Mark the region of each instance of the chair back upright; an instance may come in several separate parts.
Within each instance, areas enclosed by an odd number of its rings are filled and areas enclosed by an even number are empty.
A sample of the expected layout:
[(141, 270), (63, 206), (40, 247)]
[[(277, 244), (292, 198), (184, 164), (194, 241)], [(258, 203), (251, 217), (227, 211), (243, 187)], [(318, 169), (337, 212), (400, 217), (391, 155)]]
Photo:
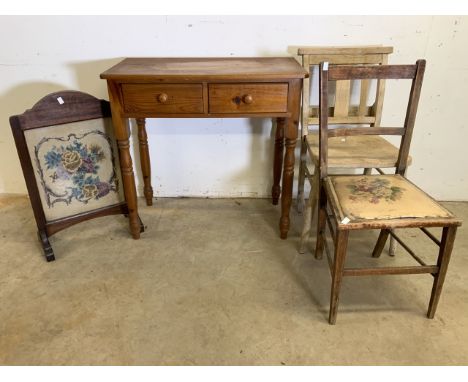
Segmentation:
[[(396, 170), (397, 174), (404, 175), (406, 171), (410, 146), (426, 63), (426, 60), (419, 60), (413, 65), (345, 66), (331, 65), (327, 62), (321, 62), (319, 69), (319, 165), (320, 179), (324, 179), (327, 175), (328, 149), (328, 137), (343, 137), (357, 135), (394, 135), (401, 136)], [(334, 123), (329, 111), (329, 91), (331, 83), (335, 81), (368, 80), (375, 79), (379, 81), (394, 79), (407, 79), (412, 81), (404, 123), (403, 127), (376, 127), (372, 128), (349, 126), (329, 129), (329, 125)]]
[[(362, 46), (340, 47), (298, 47), (298, 54), (302, 59), (302, 65), (309, 73), (309, 78), (304, 79), (302, 99), (302, 116), (301, 133), (302, 138), (308, 134), (308, 125), (319, 125), (319, 105), (311, 105), (310, 101), (312, 97), (310, 84), (314, 81), (313, 71), (320, 63), (325, 61), (335, 65), (384, 65), (388, 63), (388, 57), (393, 51), (393, 47), (385, 46)], [(367, 124), (371, 126), (379, 126), (380, 122), (385, 90), (385, 80), (377, 80), (375, 96), (370, 95), (371, 85), (371, 80), (364, 79), (360, 81), (359, 100), (357, 105), (350, 105), (352, 87), (351, 81), (345, 80), (336, 82), (334, 102), (330, 102), (329, 113), (329, 124)], [(373, 103), (368, 107), (369, 98)]]

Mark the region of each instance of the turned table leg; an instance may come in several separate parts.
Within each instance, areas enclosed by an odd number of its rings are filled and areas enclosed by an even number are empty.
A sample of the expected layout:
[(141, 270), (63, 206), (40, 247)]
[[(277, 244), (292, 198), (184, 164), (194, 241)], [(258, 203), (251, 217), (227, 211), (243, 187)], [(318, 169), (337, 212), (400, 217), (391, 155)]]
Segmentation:
[(138, 213), (136, 189), (131, 157), (129, 149), (129, 139), (121, 140), (117, 139), (117, 144), (119, 149), (121, 170), (125, 197), (127, 203), (129, 214), (129, 221), (131, 233), (134, 239), (139, 239), (140, 235), (140, 225)]
[(138, 133), (140, 156), (140, 161), (141, 169), (143, 177), (144, 185), (144, 194), (146, 201), (147, 206), (152, 206), (153, 202), (153, 190), (151, 184), (151, 164), (150, 160), (149, 151), (148, 141), (146, 129), (146, 118), (136, 118), (138, 129)]
[(272, 198), (272, 204), (277, 206), (281, 192), (280, 184), (283, 163), (284, 143), (284, 127), (286, 122), (285, 118), (277, 118), (275, 137), (274, 161), (273, 170), (273, 175)]
[(286, 240), (290, 225), (290, 212), (292, 201), (294, 171), (295, 155), (295, 149), (298, 133), (298, 128), (301, 94), (302, 80), (291, 80), (289, 86), (289, 91), (288, 108), (291, 116), (286, 121), (284, 130), (285, 140), (285, 145), (284, 164), (282, 178), (281, 208), (280, 229), (280, 237)]
[(140, 222), (138, 214), (137, 196), (132, 161), (129, 148), (129, 129), (123, 116), (119, 88), (118, 84), (112, 81), (108, 81), (109, 98), (111, 103), (113, 127), (119, 151), (121, 172), (125, 199), (128, 208), (130, 229), (133, 239), (140, 239)]
[(294, 175), (294, 154), (296, 143), (296, 139), (286, 138), (286, 148), (284, 162), (283, 179), (282, 186), (281, 203), (282, 213), (280, 221), (280, 237), (286, 240), (290, 225), (290, 217), (289, 217), (292, 200), (293, 179)]

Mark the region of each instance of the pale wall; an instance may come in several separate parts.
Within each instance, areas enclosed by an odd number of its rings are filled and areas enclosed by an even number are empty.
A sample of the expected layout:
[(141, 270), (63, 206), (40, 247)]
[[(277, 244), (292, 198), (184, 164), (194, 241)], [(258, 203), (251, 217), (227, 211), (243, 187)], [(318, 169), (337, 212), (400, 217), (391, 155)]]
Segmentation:
[[(411, 153), (414, 159), (408, 176), (440, 200), (468, 200), (468, 132), (465, 113), (468, 109), (467, 95), (468, 73), (468, 17), (342, 17), (258, 17), (151, 16), (147, 17), (0, 17), (0, 193), (25, 193), (26, 189), (8, 122), (8, 116), (22, 112), (48, 92), (75, 88), (107, 99), (106, 83), (98, 78), (100, 73), (126, 56), (280, 56), (294, 53), (294, 45), (358, 45), (381, 44), (396, 47), (389, 63), (412, 63), (419, 58), (426, 58), (428, 63)], [(272, 136), (270, 120), (218, 119), (153, 120), (148, 121), (154, 188), (157, 196), (267, 196), (271, 186)], [(391, 123), (393, 117), (391, 107), (398, 96), (389, 92), (383, 122)]]

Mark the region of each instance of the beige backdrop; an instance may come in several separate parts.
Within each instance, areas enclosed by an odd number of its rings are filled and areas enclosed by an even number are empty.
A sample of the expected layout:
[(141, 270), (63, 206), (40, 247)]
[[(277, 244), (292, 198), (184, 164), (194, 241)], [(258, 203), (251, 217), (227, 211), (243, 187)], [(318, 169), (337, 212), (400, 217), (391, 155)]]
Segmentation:
[[(468, 131), (465, 114), (467, 108), (468, 66), (468, 17), (393, 16), (367, 17), (324, 16), (286, 17), (218, 17), (214, 16), (84, 17), (18, 17), (0, 17), (0, 151), (0, 193), (25, 193), (26, 189), (8, 122), (8, 116), (22, 112), (46, 93), (66, 89), (81, 90), (107, 99), (106, 83), (98, 78), (100, 73), (126, 56), (280, 56), (294, 53), (296, 45), (358, 45), (381, 44), (395, 46), (395, 52), (390, 57), (390, 63), (411, 63), (420, 58), (426, 58), (428, 63), (412, 149), (413, 163), (408, 172), (409, 178), (440, 200), (468, 200), (468, 164), (467, 153)], [(153, 165), (153, 184), (156, 196), (237, 196), (260, 197), (269, 195), (271, 184), (272, 143), (271, 139), (271, 120), (198, 120), (149, 120), (149, 140)], [(393, 127), (398, 119), (392, 108), (399, 99), (399, 89), (392, 94), (389, 90), (382, 123)], [(138, 190), (142, 191), (141, 173), (137, 173)]]

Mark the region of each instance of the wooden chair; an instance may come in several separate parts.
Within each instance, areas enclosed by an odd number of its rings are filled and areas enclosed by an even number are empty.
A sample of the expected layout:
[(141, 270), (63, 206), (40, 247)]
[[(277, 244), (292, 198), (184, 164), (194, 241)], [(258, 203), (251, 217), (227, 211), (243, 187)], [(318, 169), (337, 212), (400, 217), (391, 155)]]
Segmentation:
[[(33, 107), (22, 114), (10, 117), (10, 123), (38, 230), (38, 237), (48, 262), (56, 259), (48, 238), (58, 232), (73, 225), (90, 219), (108, 215), (129, 213), (123, 194), (117, 145), (113, 135), (110, 106), (109, 102), (79, 91), (62, 91), (47, 95), (37, 102)], [(140, 229), (142, 233), (144, 229), (140, 219)]]
[[(358, 64), (375, 65), (388, 64), (388, 55), (393, 52), (393, 47), (373, 46), (360, 46), (358, 47), (300, 47), (297, 54), (302, 57), (303, 67), (310, 72), (310, 76), (304, 80), (302, 107), (302, 136), (298, 183), (297, 208), (299, 213), (303, 212), (304, 206), (304, 188), (305, 178), (309, 180), (311, 187), (307, 206), (304, 215), (304, 223), (302, 231), (299, 252), (304, 254), (306, 244), (309, 238), (313, 219), (318, 199), (318, 159), (319, 143), (317, 130), (309, 131), (309, 125), (319, 126), (318, 105), (310, 105), (310, 83), (313, 79), (313, 70), (318, 68), (319, 62), (326, 61), (331, 64), (354, 65)], [(372, 136), (356, 136), (344, 140), (336, 138), (330, 141), (329, 162), (329, 167), (350, 169), (365, 168), (364, 173), (369, 174), (373, 168), (395, 167), (398, 155), (398, 149), (382, 137)], [(385, 88), (385, 80), (377, 80), (376, 92), (375, 97), (370, 97), (371, 81), (366, 79), (360, 82), (360, 93), (358, 105), (350, 106), (351, 90), (351, 81), (340, 81), (335, 86), (334, 106), (329, 108), (329, 124), (366, 124), (376, 128), (380, 125)], [(309, 170), (307, 163), (309, 156), (315, 170)], [(395, 245), (391, 238), (390, 254), (394, 255)], [(368, 106), (368, 97), (373, 101), (372, 106)]]
[[(327, 63), (320, 64), (319, 157), (319, 215), (315, 256), (320, 259), (324, 249), (328, 258), (332, 277), (329, 318), (329, 324), (335, 324), (341, 284), (344, 276), (384, 275), (429, 273), (434, 277), (434, 281), (427, 316), (433, 318), (437, 307), (454, 243), (457, 227), (461, 225), (461, 221), (403, 176), (406, 170), (410, 145), (425, 67), (425, 60), (420, 60), (413, 65), (349, 66), (331, 66)], [(410, 79), (412, 84), (403, 128), (388, 127), (370, 128), (354, 127), (328, 128), (330, 119), (328, 103), (330, 82), (334, 81), (367, 80), (372, 78), (382, 79)], [(339, 137), (353, 137), (361, 135), (369, 136), (382, 135), (395, 135), (401, 137), (395, 174), (386, 175), (380, 170), (378, 175), (345, 175), (329, 176), (328, 171), (330, 156), (330, 140)], [(393, 236), (401, 245), (420, 265), (413, 266), (365, 268), (344, 268), (349, 234), (351, 230), (380, 229), (380, 234), (372, 254), (374, 258), (379, 257), (389, 235)], [(428, 265), (409, 248), (393, 231), (400, 228), (419, 228), (435, 243), (439, 246), (439, 253), (436, 265)], [(334, 256), (330, 253), (329, 244), (325, 236), (327, 226), (333, 238)], [(442, 236), (439, 241), (426, 227), (442, 227)]]

